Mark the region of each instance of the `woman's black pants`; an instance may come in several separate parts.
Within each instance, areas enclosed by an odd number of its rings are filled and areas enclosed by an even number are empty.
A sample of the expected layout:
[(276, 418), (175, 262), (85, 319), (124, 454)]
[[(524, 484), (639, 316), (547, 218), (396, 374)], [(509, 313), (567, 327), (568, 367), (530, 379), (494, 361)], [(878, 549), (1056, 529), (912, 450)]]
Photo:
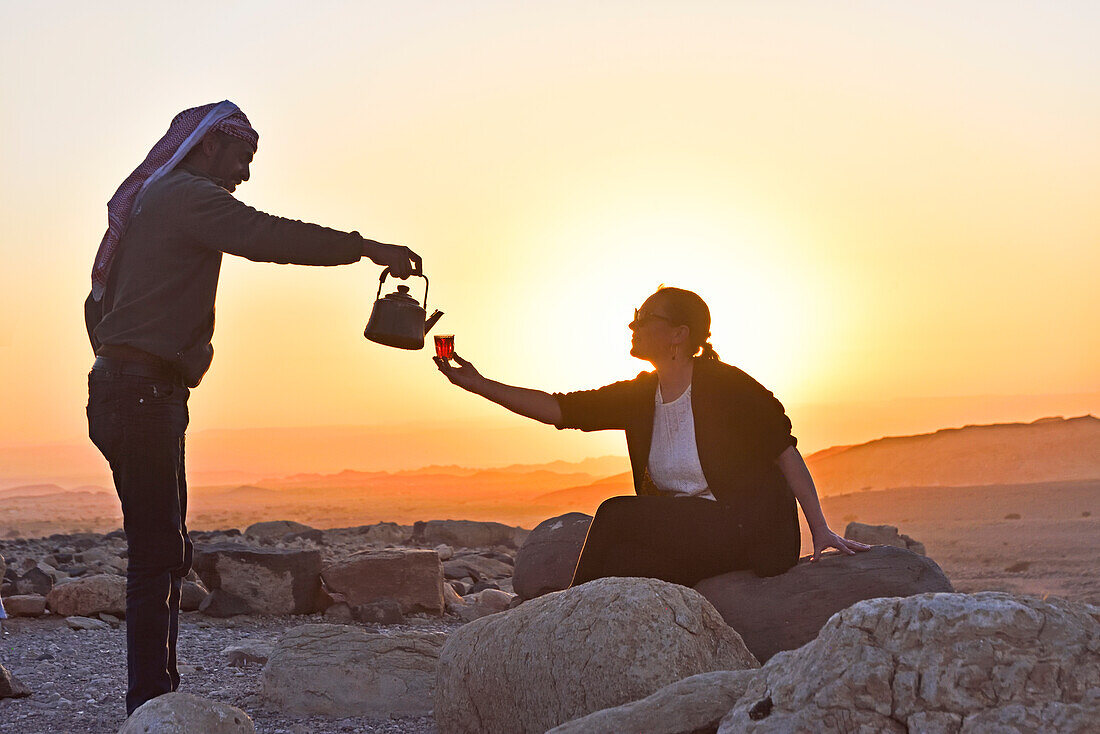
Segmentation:
[[(752, 518), (739, 517), (734, 509), (713, 500), (693, 497), (647, 496), (621, 496), (608, 499), (600, 505), (590, 526), (572, 582), (574, 586), (602, 577), (641, 577), (654, 578), (690, 587), (705, 578), (736, 570), (752, 569), (761, 575), (773, 575), (787, 570), (798, 561), (799, 546), (790, 542), (791, 533), (773, 533), (752, 523)], [(786, 542), (772, 542), (776, 537), (786, 537)]]

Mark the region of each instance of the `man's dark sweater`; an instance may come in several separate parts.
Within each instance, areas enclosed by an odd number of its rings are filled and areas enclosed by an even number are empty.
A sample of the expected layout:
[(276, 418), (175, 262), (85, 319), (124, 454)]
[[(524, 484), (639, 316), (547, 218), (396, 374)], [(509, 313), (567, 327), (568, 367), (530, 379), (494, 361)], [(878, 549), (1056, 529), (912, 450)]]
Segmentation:
[(356, 232), (348, 233), (266, 214), (242, 203), (210, 179), (181, 166), (149, 187), (118, 246), (102, 306), (102, 320), (89, 325), (93, 345), (129, 346), (159, 357), (175, 367), (190, 388), (197, 385), (209, 367), (213, 356), (214, 305), (223, 251), (255, 261), (309, 265), (336, 265), (354, 263), (361, 258), (364, 240)]

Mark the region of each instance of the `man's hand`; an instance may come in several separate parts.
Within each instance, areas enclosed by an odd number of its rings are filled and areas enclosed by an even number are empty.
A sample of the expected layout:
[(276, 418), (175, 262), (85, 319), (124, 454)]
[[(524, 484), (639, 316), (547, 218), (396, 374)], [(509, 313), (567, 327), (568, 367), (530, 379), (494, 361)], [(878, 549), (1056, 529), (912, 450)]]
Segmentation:
[(390, 268), (391, 275), (401, 279), (407, 278), (411, 275), (419, 275), (423, 274), (422, 265), (422, 258), (406, 246), (387, 244), (365, 239), (362, 254), (377, 264)]

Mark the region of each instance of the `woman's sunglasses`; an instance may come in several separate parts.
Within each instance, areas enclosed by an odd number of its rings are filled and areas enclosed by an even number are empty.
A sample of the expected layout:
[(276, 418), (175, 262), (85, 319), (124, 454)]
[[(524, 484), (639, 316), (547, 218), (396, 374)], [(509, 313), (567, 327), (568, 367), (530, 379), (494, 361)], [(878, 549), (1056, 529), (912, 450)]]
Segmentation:
[(634, 316), (629, 326), (633, 328), (638, 328), (643, 326), (655, 319), (663, 320), (671, 324), (673, 320), (668, 317), (658, 314), (647, 313), (639, 309), (634, 309)]

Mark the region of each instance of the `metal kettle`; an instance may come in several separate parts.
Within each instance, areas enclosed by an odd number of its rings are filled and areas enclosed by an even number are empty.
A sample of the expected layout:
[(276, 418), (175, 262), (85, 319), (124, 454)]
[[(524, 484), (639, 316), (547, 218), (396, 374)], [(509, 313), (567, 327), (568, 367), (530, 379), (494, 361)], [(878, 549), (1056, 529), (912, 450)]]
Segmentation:
[(390, 269), (386, 267), (381, 274), (375, 303), (363, 336), (377, 343), (408, 350), (417, 350), (423, 348), (426, 333), (431, 329), (444, 313), (436, 309), (430, 317), (426, 318), (428, 282), (426, 275), (418, 274), (425, 279), (425, 286), (423, 306), (409, 294), (409, 285), (399, 285), (396, 291), (381, 297), (381, 292), (385, 279), (390, 273)]

